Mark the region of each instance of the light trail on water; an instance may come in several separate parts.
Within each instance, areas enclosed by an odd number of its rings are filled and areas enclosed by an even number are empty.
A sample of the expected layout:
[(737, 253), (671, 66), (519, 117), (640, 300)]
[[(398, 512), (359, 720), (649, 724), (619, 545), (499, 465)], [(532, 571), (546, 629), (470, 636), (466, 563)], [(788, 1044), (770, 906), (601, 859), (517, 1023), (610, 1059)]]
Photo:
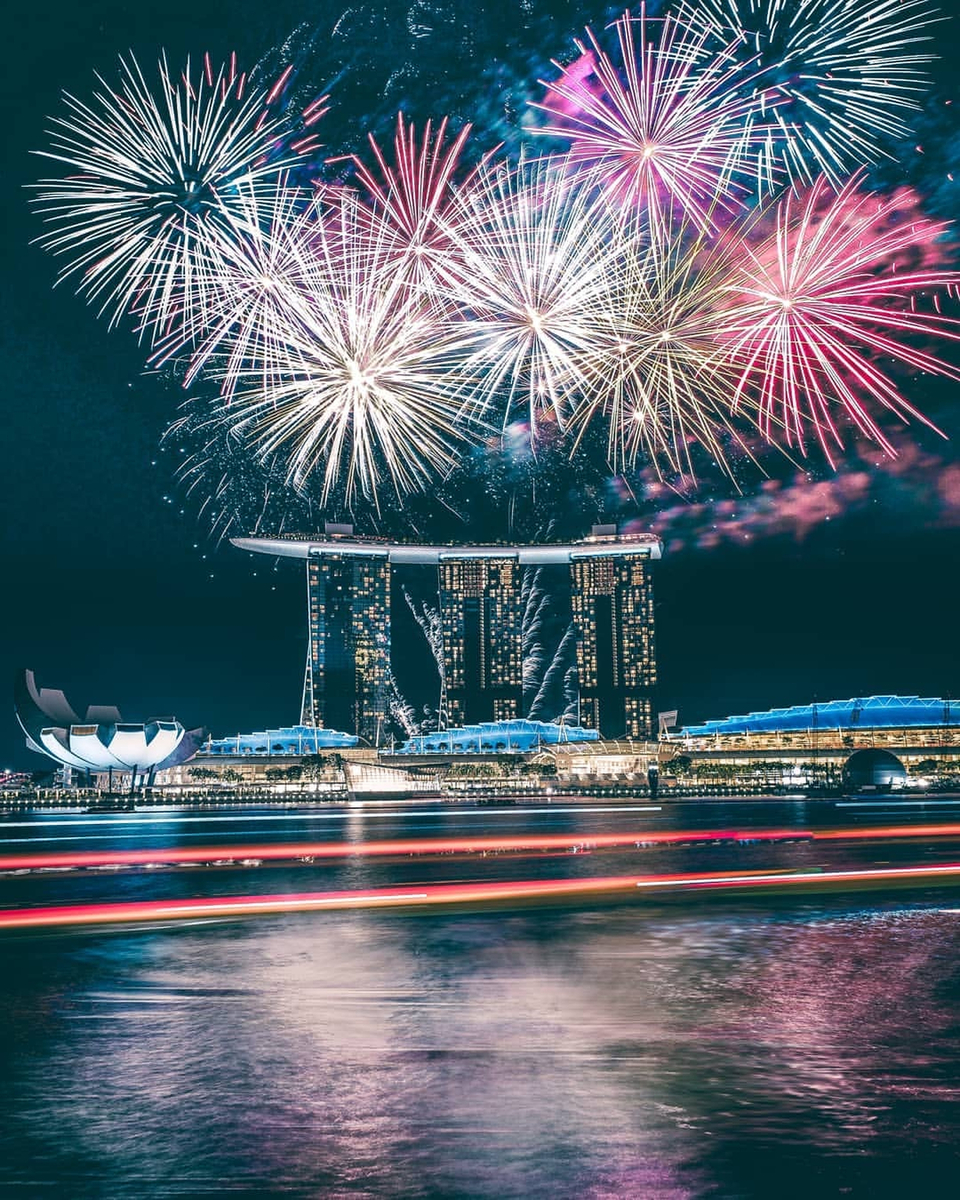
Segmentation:
[(275, 915), (333, 910), (382, 909), (418, 910), (460, 906), (505, 905), (541, 902), (587, 901), (628, 902), (640, 894), (667, 896), (684, 892), (748, 894), (754, 892), (841, 891), (847, 889), (960, 884), (960, 863), (933, 866), (827, 871), (717, 873), (713, 872), (488, 883), (452, 883), (412, 887), (324, 892), (106, 903), (0, 910), (0, 929), (16, 930)]
[(455, 838), (393, 839), (359, 842), (245, 843), (68, 852), (42, 852), (0, 855), (0, 872), (60, 869), (90, 869), (111, 867), (203, 865), (259, 865), (263, 862), (337, 860), (349, 858), (410, 857), (566, 852), (571, 853), (635, 848), (640, 849), (684, 845), (804, 842), (860, 842), (928, 838), (960, 838), (960, 823), (940, 824), (853, 827), (816, 830), (788, 828), (651, 831), (638, 830), (609, 833), (570, 833), (471, 836)]
[(471, 837), (448, 839), (394, 839), (364, 842), (325, 842), (213, 844), (203, 846), (6, 855), (0, 856), (0, 871), (156, 864), (195, 864), (221, 860), (252, 860), (339, 859), (353, 857), (431, 856), (523, 852), (576, 851), (714, 842), (810, 840), (809, 831), (782, 829), (753, 831), (710, 830), (706, 831), (639, 831), (599, 834), (574, 833)]
[[(239, 823), (293, 820), (311, 821), (320, 820), (351, 820), (358, 816), (377, 818), (431, 816), (447, 816), (450, 810), (439, 806), (433, 809), (410, 810), (405, 808), (387, 809), (371, 809), (365, 804), (361, 806), (353, 805), (343, 811), (331, 812), (303, 812), (267, 814), (248, 814), (239, 812), (235, 815), (219, 816), (192, 816), (140, 814), (128, 817), (84, 817), (75, 819), (3, 822), (0, 830), (11, 828), (40, 828), (103, 825), (109, 826), (126, 825), (232, 822)], [(661, 812), (662, 806), (626, 806), (622, 805), (606, 806), (577, 805), (572, 807), (551, 806), (534, 808), (519, 806), (499, 810), (494, 808), (456, 810), (456, 818), (465, 817), (499, 818), (543, 814), (633, 812)]]

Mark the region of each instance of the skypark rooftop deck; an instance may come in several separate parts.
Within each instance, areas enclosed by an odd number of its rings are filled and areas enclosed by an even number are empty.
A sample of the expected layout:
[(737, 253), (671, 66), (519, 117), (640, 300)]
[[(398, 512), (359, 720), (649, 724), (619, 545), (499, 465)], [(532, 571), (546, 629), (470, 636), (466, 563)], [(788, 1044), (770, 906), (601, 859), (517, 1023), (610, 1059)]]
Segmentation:
[(622, 556), (641, 554), (655, 560), (661, 559), (661, 541), (652, 534), (592, 536), (575, 542), (551, 544), (415, 544), (351, 536), (322, 535), (315, 538), (293, 537), (236, 537), (229, 540), (238, 549), (279, 557), (306, 559), (312, 554), (334, 553), (343, 555), (384, 556), (392, 564), (437, 565), (443, 558), (473, 558), (516, 557), (521, 565), (544, 565), (569, 563), (573, 558)]

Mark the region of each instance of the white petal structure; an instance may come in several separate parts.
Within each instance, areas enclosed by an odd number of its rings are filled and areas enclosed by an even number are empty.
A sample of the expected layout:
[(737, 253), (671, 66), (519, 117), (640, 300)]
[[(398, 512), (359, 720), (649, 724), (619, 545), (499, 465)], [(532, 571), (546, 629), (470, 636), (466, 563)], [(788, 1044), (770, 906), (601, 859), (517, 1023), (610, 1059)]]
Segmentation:
[[(118, 770), (124, 772), (147, 773), (160, 766), (173, 766), (193, 756), (206, 734), (205, 730), (186, 731), (181, 723), (175, 720), (153, 720), (142, 723), (123, 723), (116, 708), (88, 707), (86, 723), (79, 721), (60, 692), (36, 688), (33, 672), (25, 670), (18, 674), (15, 689), (15, 705), (17, 718), (26, 736), (29, 748), (47, 755), (62, 764), (88, 771)], [(51, 724), (66, 715), (75, 718), (68, 724)], [(107, 715), (114, 719), (104, 721), (95, 719), (95, 715)]]

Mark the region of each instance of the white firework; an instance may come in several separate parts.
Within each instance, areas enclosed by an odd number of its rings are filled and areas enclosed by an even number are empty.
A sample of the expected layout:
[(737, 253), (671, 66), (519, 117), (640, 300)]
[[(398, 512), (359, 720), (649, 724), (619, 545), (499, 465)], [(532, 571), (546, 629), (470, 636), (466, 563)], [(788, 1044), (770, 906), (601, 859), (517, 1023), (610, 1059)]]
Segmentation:
[(336, 491), (348, 505), (359, 494), (378, 504), (380, 486), (388, 480), (398, 496), (423, 488), (456, 463), (456, 453), (472, 433), (472, 422), (461, 418), (456, 379), (464, 331), (437, 299), (408, 288), (392, 267), (396, 252), (395, 236), (382, 225), (372, 227), (358, 217), (358, 201), (343, 193), (326, 215), (313, 223), (310, 234), (289, 244), (302, 251), (295, 268), (296, 285), (279, 293), (284, 325), (246, 348), (242, 364), (226, 348), (228, 367), (220, 369), (221, 382), (228, 383), (231, 396), (222, 412), (264, 459), (285, 462), (288, 480), (298, 491), (321, 479), (322, 504)]
[(766, 132), (761, 132), (760, 179), (772, 184), (785, 170), (793, 182), (810, 182), (821, 172), (837, 187), (851, 168), (889, 155), (883, 144), (910, 132), (904, 117), (922, 108), (920, 97), (927, 85), (923, 66), (937, 56), (926, 47), (932, 40), (928, 27), (938, 18), (927, 0), (680, 0), (676, 14), (681, 20), (713, 36), (717, 45), (736, 46), (742, 69), (741, 93), (756, 102), (755, 114), (747, 125), (765, 124)]
[(165, 337), (159, 338), (151, 362), (157, 367), (186, 354), (185, 387), (206, 371), (220, 380), (222, 396), (229, 399), (255, 363), (284, 350), (294, 314), (300, 310), (304, 295), (303, 269), (313, 258), (313, 246), (324, 211), (321, 196), (290, 185), (285, 174), (265, 186), (241, 185), (222, 221), (212, 221), (201, 231), (200, 252), (208, 267), (203, 302), (187, 314), (180, 314)]
[(533, 437), (539, 421), (546, 413), (562, 427), (580, 383), (575, 363), (596, 336), (590, 320), (610, 288), (612, 257), (616, 254), (615, 219), (588, 179), (569, 179), (564, 162), (522, 161), (516, 169), (488, 164), (480, 168), (472, 186), (458, 193), (463, 215), (458, 223), (460, 264), (446, 272), (449, 295), (465, 309), (473, 343), (461, 366), (464, 397), (471, 410), (490, 420), (496, 412), (503, 428), (515, 418), (517, 407), (527, 407)]
[[(268, 94), (248, 87), (246, 77), (236, 73), (235, 61), (215, 74), (208, 58), (199, 74), (192, 74), (189, 60), (180, 79), (172, 76), (165, 57), (159, 61), (159, 87), (151, 88), (134, 56), (121, 58), (119, 80), (113, 87), (98, 75), (100, 87), (89, 104), (65, 93), (66, 115), (53, 119), (50, 149), (38, 153), (66, 168), (62, 178), (40, 180), (34, 202), (52, 226), (38, 239), (48, 250), (67, 259), (59, 277), (76, 279), (78, 291), (116, 323), (124, 314), (133, 316), (141, 332), (166, 334), (172, 322), (191, 323), (193, 308), (204, 305), (212, 265), (205, 256), (205, 235), (214, 227), (223, 227), (244, 188), (260, 188), (296, 157), (290, 125), (269, 115)], [(306, 150), (313, 140), (305, 138), (298, 150)]]

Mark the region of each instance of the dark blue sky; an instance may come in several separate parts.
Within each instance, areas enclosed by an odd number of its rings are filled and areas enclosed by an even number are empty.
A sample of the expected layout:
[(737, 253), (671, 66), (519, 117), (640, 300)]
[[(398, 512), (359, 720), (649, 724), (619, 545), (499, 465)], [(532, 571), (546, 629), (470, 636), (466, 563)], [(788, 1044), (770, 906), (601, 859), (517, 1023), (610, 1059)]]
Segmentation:
[[(60, 89), (88, 95), (95, 68), (111, 74), (118, 54), (132, 49), (147, 64), (164, 47), (173, 61), (208, 50), (219, 59), (234, 49), (251, 64), (307, 20), (318, 36), (304, 69), (316, 69), (318, 89), (339, 74), (325, 135), (334, 151), (350, 150), (371, 121), (383, 132), (400, 102), (417, 117), (448, 112), (477, 120), (492, 145), (502, 137), (511, 108), (516, 106), (520, 80), (548, 57), (565, 52), (572, 31), (605, 15), (600, 5), (518, 2), (354, 5), (340, 41), (328, 36), (347, 6), (277, 0), (269, 5), (213, 0), (147, 6), (88, 0), (84, 4), (24, 6), (7, 26), (2, 111), (6, 115), (2, 180), (6, 284), (2, 293), (4, 467), (0, 481), (0, 569), (3, 609), (0, 679), (20, 664), (36, 667), (42, 683), (65, 686), (78, 702), (116, 702), (134, 719), (169, 713), (222, 733), (293, 721), (297, 714), (305, 632), (302, 577), (297, 566), (250, 559), (210, 541), (206, 527), (172, 479), (175, 451), (157, 452), (158, 438), (183, 395), (171, 383), (143, 374), (143, 354), (127, 330), (111, 330), (66, 287), (53, 290), (54, 264), (32, 241), (40, 227), (27, 205), (25, 186), (45, 172), (28, 151), (44, 147), (45, 117), (57, 110)], [(870, 502), (813, 527), (802, 541), (770, 521), (757, 525), (750, 545), (706, 549), (689, 527), (657, 572), (663, 708), (678, 707), (687, 722), (749, 708), (884, 691), (956, 695), (960, 682), (960, 622), (956, 619), (960, 533), (950, 512), (932, 502), (921, 484), (957, 460), (956, 388), (919, 382), (911, 397), (934, 411), (954, 442), (916, 433), (928, 461), (913, 473), (878, 480)], [(952, 215), (954, 192), (946, 177), (959, 142), (955, 29), (937, 32), (944, 57), (922, 126), (923, 155), (909, 154), (903, 173), (932, 195), (939, 215)], [(22, 748), (12, 714), (0, 721), (0, 765), (39, 766)]]

